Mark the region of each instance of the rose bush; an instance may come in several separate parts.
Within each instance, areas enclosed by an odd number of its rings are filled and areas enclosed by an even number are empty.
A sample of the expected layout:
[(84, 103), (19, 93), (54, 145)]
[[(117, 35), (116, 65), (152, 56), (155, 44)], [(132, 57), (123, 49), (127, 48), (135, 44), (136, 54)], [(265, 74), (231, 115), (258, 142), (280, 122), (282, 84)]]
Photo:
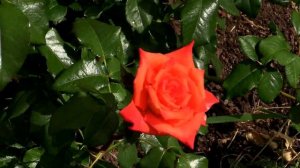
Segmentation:
[(194, 42), (192, 42), (184, 47), (175, 51), (165, 54), (148, 52), (140, 49), (140, 62), (134, 83), (134, 94), (131, 103), (120, 112), (121, 116), (127, 121), (133, 124), (129, 129), (155, 135), (170, 135), (176, 138), (189, 147), (193, 149), (195, 136), (200, 126), (206, 124), (206, 116), (205, 112), (214, 104), (218, 102), (218, 99), (211, 93), (204, 88), (204, 70), (200, 70), (194, 67), (192, 50)]

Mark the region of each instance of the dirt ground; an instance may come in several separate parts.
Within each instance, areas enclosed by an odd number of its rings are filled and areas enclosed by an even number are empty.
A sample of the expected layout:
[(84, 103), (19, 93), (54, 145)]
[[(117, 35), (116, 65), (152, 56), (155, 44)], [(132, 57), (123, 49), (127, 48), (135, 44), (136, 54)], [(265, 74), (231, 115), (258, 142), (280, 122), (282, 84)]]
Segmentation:
[[(288, 143), (289, 138), (294, 138), (296, 131), (289, 127), (289, 122), (285, 120), (273, 119), (267, 120), (259, 120), (252, 122), (246, 122), (219, 124), (209, 125), (207, 135), (198, 137), (197, 150), (208, 158), (209, 162), (209, 167), (229, 167), (234, 165), (238, 167), (244, 166), (249, 167), (259, 167), (256, 163), (262, 166), (269, 160), (276, 164), (280, 162), (284, 165), (288, 166), (289, 162), (285, 157), (294, 157), (300, 147), (295, 140)], [(238, 37), (246, 35), (255, 35), (261, 37), (266, 37), (272, 34), (269, 26), (273, 21), (283, 33), (290, 44), (294, 53), (299, 53), (299, 42), (290, 19), (291, 13), (297, 7), (292, 3), (287, 6), (283, 6), (272, 3), (268, 1), (264, 0), (260, 11), (258, 15), (255, 19), (250, 18), (243, 14), (239, 16), (232, 16), (223, 11), (219, 11), (219, 17), (226, 19), (226, 29), (217, 29), (218, 37), (217, 54), (224, 66), (222, 76), (224, 80), (232, 70), (235, 65), (246, 58), (239, 49)], [(221, 115), (229, 115), (246, 113), (258, 113), (260, 108), (268, 109), (277, 113), (287, 114), (289, 108), (295, 101), (282, 95), (275, 99), (275, 102), (271, 104), (266, 104), (260, 101), (255, 90), (244, 96), (230, 100), (221, 100), (219, 104), (214, 106), (208, 113), (208, 116)], [(223, 98), (224, 91), (219, 83), (209, 82), (207, 88), (220, 98)], [(294, 95), (293, 92), (285, 88), (284, 92)]]

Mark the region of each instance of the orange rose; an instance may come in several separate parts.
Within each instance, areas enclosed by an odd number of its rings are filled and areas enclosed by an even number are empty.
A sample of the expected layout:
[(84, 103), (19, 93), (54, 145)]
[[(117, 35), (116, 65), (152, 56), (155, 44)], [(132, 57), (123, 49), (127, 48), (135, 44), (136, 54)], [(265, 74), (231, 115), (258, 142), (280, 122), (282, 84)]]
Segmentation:
[(218, 102), (216, 97), (204, 88), (204, 70), (195, 69), (192, 57), (192, 50), (194, 42), (182, 48), (167, 54), (145, 52), (140, 48), (140, 62), (134, 83), (134, 92), (133, 99), (129, 105), (123, 109), (120, 113), (124, 120), (133, 124), (129, 129), (155, 135), (170, 135), (176, 138), (188, 146), (193, 149), (194, 145), (194, 140), (200, 126), (206, 124), (206, 117), (205, 112), (214, 104)]

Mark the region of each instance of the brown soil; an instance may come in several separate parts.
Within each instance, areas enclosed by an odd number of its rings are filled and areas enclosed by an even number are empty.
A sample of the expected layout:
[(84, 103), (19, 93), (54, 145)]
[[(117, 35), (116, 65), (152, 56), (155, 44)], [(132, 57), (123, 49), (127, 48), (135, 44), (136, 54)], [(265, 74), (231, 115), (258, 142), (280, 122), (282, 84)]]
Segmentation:
[[(284, 146), (287, 138), (293, 136), (293, 130), (290, 129), (289, 124), (286, 120), (273, 119), (261, 120), (250, 122), (229, 123), (208, 125), (208, 134), (198, 137), (197, 150), (200, 153), (206, 155), (209, 161), (209, 167), (217, 168), (220, 167), (229, 167), (235, 165), (239, 168), (242, 164), (247, 167), (260, 167), (254, 164), (259, 161), (263, 162), (267, 158), (272, 159), (272, 162), (277, 161), (285, 164), (289, 164), (286, 160), (282, 158), (283, 150), (293, 150), (291, 156), (294, 156), (299, 147), (295, 142), (291, 144), (291, 149)], [(291, 3), (287, 6), (282, 6), (274, 4), (264, 0), (260, 12), (256, 18), (252, 19), (243, 14), (239, 16), (232, 16), (223, 11), (219, 11), (219, 16), (226, 20), (226, 30), (217, 29), (218, 48), (217, 53), (224, 66), (222, 77), (224, 79), (229, 75), (235, 65), (246, 58), (239, 49), (238, 37), (246, 35), (255, 35), (261, 37), (266, 37), (272, 34), (269, 25), (273, 21), (283, 33), (290, 44), (294, 53), (299, 53), (299, 43), (290, 19), (291, 12), (297, 7)], [(207, 87), (212, 92), (219, 97), (221, 102), (213, 107), (208, 113), (208, 116), (221, 115), (230, 115), (248, 113), (259, 113), (259, 108), (265, 108), (277, 113), (287, 114), (289, 108), (295, 101), (280, 95), (272, 104), (266, 104), (260, 101), (255, 90), (242, 97), (237, 98), (230, 100), (222, 100), (224, 96), (224, 91), (219, 83), (210, 82)], [(287, 88), (283, 91), (293, 95), (294, 93)]]

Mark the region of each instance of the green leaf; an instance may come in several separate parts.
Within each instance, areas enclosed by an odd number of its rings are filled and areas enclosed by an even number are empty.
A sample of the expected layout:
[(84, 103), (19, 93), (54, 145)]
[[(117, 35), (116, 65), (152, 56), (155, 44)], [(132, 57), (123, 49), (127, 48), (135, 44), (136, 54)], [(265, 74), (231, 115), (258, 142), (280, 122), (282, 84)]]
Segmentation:
[(23, 91), (19, 92), (12, 103), (9, 107), (9, 115), (10, 113), (9, 119), (12, 119), (17, 117), (21, 115), (26, 112), (35, 101), (37, 97), (36, 94), (36, 92), (28, 91)]
[(1, 4), (0, 7), (0, 92), (7, 84), (7, 83), (11, 81), (14, 75), (18, 72), (26, 58), (29, 48), (30, 37), (29, 34), (29, 26), (28, 28), (29, 23), (25, 15), (16, 7), (12, 5), (6, 4)]
[(286, 40), (282, 36), (278, 35), (274, 36), (271, 36), (264, 39), (259, 43), (259, 51), (262, 55), (263, 56), (261, 60), (262, 64), (266, 64), (270, 61), (280, 53), (285, 52), (289, 52), (291, 48)]
[(171, 168), (175, 167), (176, 159), (176, 153), (171, 150), (167, 150), (164, 154), (160, 162), (159, 167), (162, 168)]
[(224, 89), (225, 89), (227, 94), (227, 98), (231, 98), (237, 96), (241, 96), (252, 89), (256, 87), (260, 80), (262, 75), (261, 69), (255, 64), (251, 62), (242, 62), (235, 67), (231, 73), (226, 79), (223, 84)]
[(157, 136), (158, 141), (159, 141), (163, 148), (167, 149), (171, 149), (180, 152), (178, 153), (182, 153), (182, 149), (179, 143), (178, 144), (178, 140), (170, 136)]
[(137, 158), (138, 159), (136, 146), (134, 144), (124, 143), (126, 144), (122, 144), (118, 149), (118, 162), (121, 168), (130, 168), (134, 167), (133, 165), (137, 162)]
[(73, 64), (73, 61), (71, 60), (63, 46), (64, 46), (64, 43), (57, 32), (54, 28), (51, 28), (47, 33), (45, 39), (46, 37), (46, 45), (39, 48), (42, 55), (45, 57), (47, 61), (47, 65), (49, 72), (54, 73), (52, 74), (56, 75), (62, 70), (68, 67)]
[(0, 167), (6, 168), (4, 167), (9, 167), (10, 163), (14, 161), (15, 160), (16, 160), (18, 159), (14, 156), (7, 156), (3, 157), (0, 157)]
[(291, 20), (295, 30), (299, 36), (300, 34), (300, 13), (294, 10), (291, 15)]
[(259, 83), (258, 88), (258, 93), (261, 100), (267, 103), (269, 103), (271, 102), (279, 95), (283, 85), (283, 79), (280, 73), (276, 71), (267, 71), (265, 72), (264, 72), (262, 77)]
[(93, 114), (92, 118), (91, 118), (86, 126), (86, 128), (84, 131), (84, 138), (85, 136), (84, 142), (90, 146), (104, 145), (105, 144), (110, 140), (113, 134), (116, 130), (118, 128), (119, 120), (118, 116), (115, 112), (115, 108), (109, 108), (108, 106), (104, 106), (100, 108), (99, 107), (97, 112)]
[(256, 53), (256, 49), (255, 48), (257, 44), (260, 40), (260, 38), (256, 36), (250, 35), (246, 35), (248, 36), (242, 36), (238, 38), (242, 52), (249, 58), (254, 61), (258, 61), (258, 57)]
[(57, 0), (46, 0), (47, 2), (47, 10), (46, 12), (48, 17), (50, 21), (52, 21), (57, 24), (58, 23), (62, 22), (64, 20), (67, 13), (67, 7), (60, 5)]
[(300, 106), (298, 105), (296, 106), (292, 106), (289, 112), (289, 119), (291, 119), (291, 121), (295, 124), (299, 125), (300, 127), (300, 120), (299, 116), (300, 110)]
[(31, 124), (33, 124), (39, 126), (43, 126), (47, 124), (48, 123), (49, 123), (51, 116), (51, 115), (42, 114), (38, 112), (32, 112), (30, 120)]
[(285, 50), (277, 53), (276, 54), (274, 58), (275, 62), (276, 60), (280, 65), (285, 66), (289, 64), (295, 60), (295, 59), (299, 56), (288, 51)]
[(216, 23), (218, 5), (217, 0), (187, 0), (181, 14), (182, 22), (182, 27), (183, 43), (186, 44), (193, 40), (194, 39), (196, 43), (201, 45), (203, 44), (210, 43), (214, 38), (215, 40), (216, 34), (215, 30), (217, 21)]
[(179, 159), (177, 161), (177, 168), (208, 168), (208, 160), (203, 156), (196, 155), (192, 154), (186, 154), (179, 157)]
[(151, 149), (144, 158), (141, 159), (139, 163), (139, 167), (144, 168), (158, 168), (161, 161), (165, 152), (164, 151), (163, 149), (158, 147), (155, 147)]
[(131, 96), (127, 94), (130, 94), (121, 84), (117, 83), (110, 83), (110, 87), (106, 87), (100, 90), (98, 90), (102, 93), (112, 93), (116, 100), (118, 104), (118, 107), (123, 107), (128, 104), (131, 100), (132, 99), (128, 100), (128, 97)]
[(44, 152), (44, 149), (40, 147), (36, 147), (31, 149), (30, 149), (26, 151), (23, 158), (23, 162), (25, 162), (28, 168), (35, 168), (40, 160), (41, 157)]
[(45, 0), (7, 0), (10, 2), (18, 6), (28, 18), (30, 25), (30, 38), (32, 43), (40, 44), (44, 44), (45, 40), (44, 37), (47, 31), (48, 27), (48, 19), (46, 15), (46, 7)]
[(79, 41), (85, 46), (91, 49), (96, 55), (100, 57), (100, 60), (102, 60), (105, 62), (108, 57), (116, 56), (116, 55), (120, 49), (120, 41), (121, 29), (118, 27), (106, 24), (95, 20), (89, 19), (78, 19), (74, 24), (73, 30), (75, 33)]
[(234, 0), (220, 0), (219, 3), (220, 5), (225, 11), (234, 16), (239, 16), (239, 11), (236, 6), (234, 2)]
[(126, 13), (126, 18), (129, 24), (136, 30), (140, 33), (141, 33), (151, 24), (153, 17), (150, 13), (149, 2), (146, 4), (147, 1), (143, 0), (127, 0), (126, 5), (126, 9), (125, 7)]
[(285, 71), (288, 82), (293, 88), (297, 88), (298, 83), (299, 85), (300, 71), (300, 58), (298, 57), (296, 58), (292, 62), (285, 66)]
[(71, 98), (67, 103), (56, 110), (52, 117), (50, 121), (50, 128), (49, 128), (51, 133), (55, 133), (62, 130), (73, 129), (77, 129), (87, 125), (89, 122), (91, 118), (95, 113), (100, 111), (103, 107), (101, 106), (103, 102), (99, 101), (98, 101), (91, 97), (87, 95), (79, 95)]
[(156, 136), (152, 135), (150, 135), (142, 133), (139, 138), (142, 150), (147, 154), (150, 150), (151, 148), (156, 147), (162, 147), (162, 146)]
[(262, 4), (261, 0), (236, 0), (235, 2), (237, 7), (243, 12), (247, 15), (253, 18), (255, 18), (257, 15), (259, 11)]
[(271, 2), (276, 3), (282, 5), (288, 5), (290, 2), (290, 0), (271, 0)]
[(51, 116), (53, 112), (57, 110), (58, 105), (53, 102), (50, 99), (49, 101), (49, 97), (42, 97), (37, 100), (31, 108), (31, 113), (30, 120), (31, 126), (42, 126), (47, 125), (50, 121)]
[(95, 59), (93, 60), (81, 60), (75, 63), (63, 72), (62, 73), (56, 80), (54, 84), (54, 88), (59, 91), (61, 91), (73, 93), (80, 91), (91, 91), (95, 92), (100, 89), (103, 88), (107, 87), (109, 84), (108, 78), (106, 75), (105, 68)]
[(288, 118), (284, 115), (283, 115), (276, 113), (272, 113), (268, 111), (266, 111), (267, 113), (258, 114), (244, 113), (240, 115), (230, 115), (218, 116), (208, 117), (207, 119), (207, 123), (210, 124), (228, 123), (229, 122), (242, 122), (253, 121), (259, 119), (283, 119)]

